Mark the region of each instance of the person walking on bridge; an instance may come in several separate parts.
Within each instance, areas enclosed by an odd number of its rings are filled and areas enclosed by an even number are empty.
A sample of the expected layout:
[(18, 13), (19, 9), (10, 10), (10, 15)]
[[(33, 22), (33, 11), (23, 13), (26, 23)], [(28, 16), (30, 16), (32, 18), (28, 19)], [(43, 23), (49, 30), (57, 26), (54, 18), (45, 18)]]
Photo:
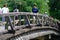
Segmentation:
[[(2, 9), (1, 7), (0, 10), (0, 14), (4, 14), (9, 13), (9, 9), (8, 9), (6, 4), (4, 4)], [(5, 30), (5, 24), (2, 24), (0, 28), (2, 28), (0, 30), (2, 29), (2, 32)], [(5, 16), (2, 16), (2, 22), (5, 22)], [(0, 32), (1, 32), (1, 31), (0, 31)]]
[(32, 10), (33, 13), (38, 13), (38, 7), (37, 9), (36, 4), (34, 4)]
[(19, 12), (19, 9), (17, 9), (17, 6), (14, 10), (14, 12)]
[[(34, 4), (32, 10), (33, 14), (38, 14), (38, 10), (39, 11), (37, 7), (36, 8), (36, 4)], [(36, 16), (33, 16), (34, 21), (32, 22), (35, 23)]]
[(48, 20), (49, 16), (48, 16), (47, 12), (44, 12), (43, 17), (43, 21), (45, 25), (48, 25)]
[[(8, 9), (7, 4), (4, 4), (2, 9), (0, 10), (2, 10), (2, 14), (8, 14), (9, 12), (9, 7)], [(2, 16), (2, 21), (5, 22), (5, 18), (6, 20), (5, 16)], [(12, 20), (9, 15), (8, 18), (10, 21)], [(4, 27), (6, 26), (4, 25), (3, 25)]]
[[(12, 11), (18, 13), (19, 12), (19, 8), (18, 10), (16, 6), (15, 9)], [(18, 18), (18, 16), (15, 16), (16, 21)]]
[[(7, 4), (4, 4), (2, 9), (2, 13), (4, 14), (9, 13), (9, 7), (8, 9)], [(2, 19), (2, 21), (5, 21), (5, 17), (3, 15)]]

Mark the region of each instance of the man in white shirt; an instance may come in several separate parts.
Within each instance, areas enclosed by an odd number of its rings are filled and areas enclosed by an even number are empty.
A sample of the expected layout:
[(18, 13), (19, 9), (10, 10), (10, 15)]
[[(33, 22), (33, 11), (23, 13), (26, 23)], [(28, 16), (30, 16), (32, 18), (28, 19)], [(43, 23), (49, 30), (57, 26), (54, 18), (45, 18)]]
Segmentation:
[[(8, 10), (6, 3), (4, 6), (3, 4), (2, 13), (4, 14), (9, 13), (9, 8)], [(2, 19), (3, 23), (5, 21), (5, 17), (3, 15)]]
[[(2, 10), (1, 8), (2, 14), (6, 14), (9, 13), (9, 10), (6, 4), (4, 4)], [(5, 16), (2, 16), (2, 22), (5, 22)], [(4, 29), (5, 31), (5, 25), (2, 25)]]
[[(2, 10), (0, 7), (0, 14), (2, 14), (9, 13), (9, 9), (8, 9), (6, 4), (4, 4)], [(5, 29), (5, 25), (1, 25), (0, 28), (0, 33), (3, 33)], [(2, 16), (2, 21), (5, 22), (5, 16)]]
[(2, 9), (2, 13), (9, 13), (9, 9), (7, 7), (3, 7)]
[(9, 13), (9, 10), (6, 4), (4, 6), (3, 4), (2, 13)]

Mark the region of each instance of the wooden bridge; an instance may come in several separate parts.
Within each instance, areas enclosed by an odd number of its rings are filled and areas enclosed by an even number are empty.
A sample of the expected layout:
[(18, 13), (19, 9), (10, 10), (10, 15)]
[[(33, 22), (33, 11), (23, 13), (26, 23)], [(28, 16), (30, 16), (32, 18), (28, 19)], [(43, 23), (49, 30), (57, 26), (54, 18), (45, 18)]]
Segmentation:
[[(0, 17), (4, 16), (6, 18), (5, 22), (1, 21), (0, 22), (0, 26), (1, 26), (5, 25), (5, 29), (0, 32), (0, 40), (28, 40), (41, 36), (50, 35), (51, 37), (51, 34), (58, 35), (59, 35), (59, 26), (57, 22), (59, 21), (55, 21), (53, 18), (42, 16), (44, 15), (37, 13), (39, 14), (35, 14), (28, 12), (12, 12), (10, 13), (4, 14), (0, 14)], [(43, 38), (43, 40), (44, 40), (44, 39)]]

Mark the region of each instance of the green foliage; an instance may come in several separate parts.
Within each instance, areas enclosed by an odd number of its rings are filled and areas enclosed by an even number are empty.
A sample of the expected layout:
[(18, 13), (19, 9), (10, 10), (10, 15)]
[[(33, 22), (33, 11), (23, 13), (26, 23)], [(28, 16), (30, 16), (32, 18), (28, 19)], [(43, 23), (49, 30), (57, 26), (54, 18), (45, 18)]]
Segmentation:
[(45, 11), (49, 13), (48, 9), (49, 11), (49, 8), (47, 2), (49, 0), (2, 0), (1, 2), (0, 0), (0, 5), (2, 8), (3, 4), (7, 3), (9, 8), (11, 12), (14, 10), (14, 9), (16, 5), (18, 9), (23, 12), (31, 12), (33, 5), (36, 4), (38, 8), (40, 13), (44, 13)]
[[(51, 16), (55, 18), (60, 19), (60, 0), (0, 0), (0, 7), (3, 7), (3, 4), (7, 3), (8, 7), (10, 10), (11, 13), (14, 9), (16, 5), (17, 7), (19, 10), (19, 11), (24, 12), (31, 12), (32, 10), (33, 5), (36, 4), (38, 8), (40, 13), (48, 12), (48, 15), (52, 15)], [(51, 14), (49, 14), (49, 13), (50, 13)]]
[(60, 0), (48, 0), (51, 1), (49, 3), (50, 11), (49, 9), (50, 13), (51, 16), (60, 20)]
[(32, 9), (31, 6), (28, 6), (24, 9), (26, 9), (26, 12), (31, 12)]

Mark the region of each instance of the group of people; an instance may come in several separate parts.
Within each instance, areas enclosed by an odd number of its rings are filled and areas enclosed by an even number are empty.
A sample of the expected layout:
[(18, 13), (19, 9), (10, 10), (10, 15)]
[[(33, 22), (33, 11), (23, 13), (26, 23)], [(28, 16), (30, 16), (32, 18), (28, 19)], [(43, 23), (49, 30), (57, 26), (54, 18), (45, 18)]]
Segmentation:
[[(8, 9), (7, 4), (4, 4), (2, 9), (1, 7), (0, 10), (0, 14), (2, 13), (6, 14), (4, 13), (9, 13), (9, 7)], [(38, 13), (39, 9), (35, 6), (37, 5), (33, 5), (32, 12), (35, 13), (33, 14)], [(17, 9), (17, 6), (14, 10), (14, 12), (19, 12), (19, 9)], [(43, 16), (48, 16), (46, 15), (47, 13), (46, 11)], [(5, 21), (5, 18), (3, 16), (2, 20)]]
[[(2, 8), (0, 8), (0, 14), (4, 14), (9, 13), (9, 7), (8, 9), (7, 4), (4, 4)], [(32, 7), (32, 12), (35, 13), (39, 12), (38, 11), (38, 9), (35, 4), (33, 8)], [(19, 12), (19, 9), (16, 8), (18, 7), (16, 7), (13, 12)], [(5, 16), (2, 16), (2, 21), (5, 22)], [(17, 16), (16, 15), (16, 17), (17, 17)]]
[[(0, 14), (4, 13), (3, 14), (9, 13), (9, 7), (8, 9), (7, 4), (4, 4), (2, 9), (1, 7), (0, 10)], [(38, 9), (35, 4), (32, 9), (33, 14), (34, 13), (38, 13)], [(19, 8), (18, 10), (16, 6), (14, 10), (12, 11), (14, 12), (19, 12)], [(2, 17), (2, 21), (5, 21), (5, 17), (3, 15)], [(16, 17), (17, 19), (17, 16)]]
[[(8, 9), (7, 4), (4, 4), (2, 8), (0, 8), (0, 14), (4, 14), (9, 13), (9, 7)], [(4, 22), (5, 21), (5, 17), (3, 15), (2, 17), (2, 21)], [(20, 11), (16, 8), (15, 7), (14, 12), (18, 12)]]
[[(1, 7), (0, 10), (0, 14), (3, 13), (4, 14), (9, 13), (9, 7), (8, 9), (7, 4), (4, 4), (2, 9)], [(33, 5), (32, 11), (34, 15), (35, 14), (38, 13), (39, 9), (35, 6), (37, 5)], [(18, 7), (16, 7), (13, 12), (19, 12), (19, 9), (16, 8)], [(5, 21), (5, 17), (3, 15), (2, 17), (2, 21)], [(47, 16), (45, 13), (44, 16)], [(34, 19), (36, 18), (34, 17), (33, 17)], [(17, 17), (17, 16), (16, 15), (16, 17)]]

